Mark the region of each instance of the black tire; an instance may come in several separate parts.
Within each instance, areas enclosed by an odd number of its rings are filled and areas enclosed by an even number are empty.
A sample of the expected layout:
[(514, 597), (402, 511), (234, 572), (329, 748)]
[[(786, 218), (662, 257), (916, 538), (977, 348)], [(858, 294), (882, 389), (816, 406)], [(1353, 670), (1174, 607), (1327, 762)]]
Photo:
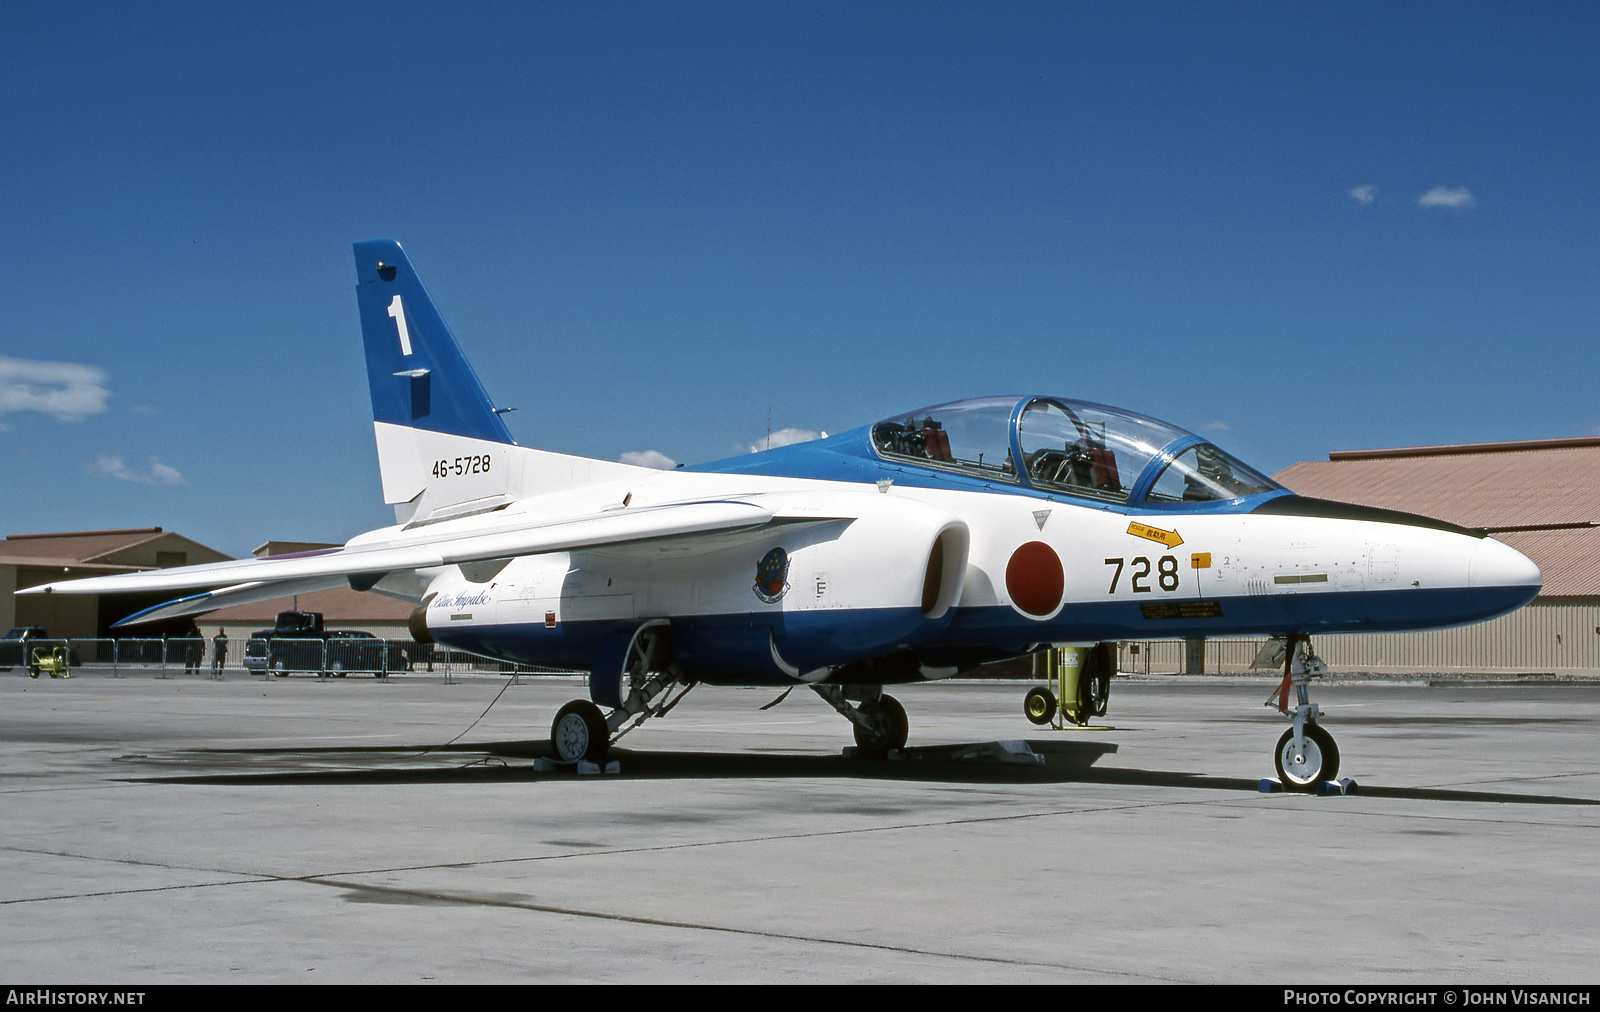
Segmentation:
[(1286, 730), (1280, 738), (1274, 753), (1275, 763), (1280, 781), (1288, 789), (1300, 791), (1313, 791), (1318, 783), (1337, 779), (1340, 758), (1337, 746), (1330, 734), (1318, 724), (1308, 723), (1305, 727), (1307, 746), (1304, 755), (1297, 762), (1291, 744), (1294, 734), (1293, 727)]
[(562, 707), (552, 723), (551, 738), (552, 752), (557, 761), (568, 763), (586, 761), (598, 764), (605, 761), (609, 745), (609, 729), (600, 708), (588, 700), (575, 700)]
[(1041, 726), (1051, 723), (1057, 714), (1058, 704), (1055, 694), (1046, 686), (1035, 686), (1029, 690), (1025, 697), (1023, 709), (1026, 717), (1031, 723)]
[(857, 725), (853, 725), (857, 747), (864, 755), (874, 758), (886, 758), (889, 751), (904, 748), (909, 736), (909, 720), (904, 708), (895, 697), (884, 694), (876, 701), (861, 704), (860, 710), (863, 714), (878, 720), (883, 730), (878, 734), (870, 734)]
[(1101, 643), (1085, 651), (1083, 667), (1080, 674), (1078, 694), (1078, 711), (1083, 723), (1087, 723), (1090, 717), (1106, 716), (1108, 705), (1111, 677), (1116, 665), (1116, 648), (1114, 644)]
[(1104, 715), (1107, 711), (1109, 688), (1109, 672), (1104, 670), (1093, 672), (1085, 670), (1081, 673), (1078, 684), (1078, 701), (1077, 711), (1080, 724), (1087, 724), (1092, 717)]

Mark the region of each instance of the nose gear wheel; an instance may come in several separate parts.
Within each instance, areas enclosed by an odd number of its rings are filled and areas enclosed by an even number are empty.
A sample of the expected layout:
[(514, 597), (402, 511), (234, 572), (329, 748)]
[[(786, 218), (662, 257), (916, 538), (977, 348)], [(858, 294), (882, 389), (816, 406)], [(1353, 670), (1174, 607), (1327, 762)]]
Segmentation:
[(1333, 737), (1316, 723), (1305, 725), (1303, 747), (1295, 748), (1295, 728), (1288, 728), (1279, 739), (1275, 753), (1275, 763), (1280, 780), (1286, 787), (1297, 790), (1313, 790), (1318, 782), (1336, 779), (1339, 765), (1339, 752)]

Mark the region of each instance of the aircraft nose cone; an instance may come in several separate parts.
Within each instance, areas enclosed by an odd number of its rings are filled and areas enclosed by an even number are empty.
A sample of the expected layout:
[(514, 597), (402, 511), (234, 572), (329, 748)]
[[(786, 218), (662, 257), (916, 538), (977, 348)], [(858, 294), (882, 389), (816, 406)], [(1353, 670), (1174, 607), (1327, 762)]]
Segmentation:
[(1485, 538), (1480, 541), (1473, 554), (1469, 566), (1469, 585), (1473, 588), (1491, 588), (1522, 589), (1526, 591), (1526, 600), (1531, 601), (1542, 587), (1543, 577), (1538, 567), (1519, 551), (1491, 538)]

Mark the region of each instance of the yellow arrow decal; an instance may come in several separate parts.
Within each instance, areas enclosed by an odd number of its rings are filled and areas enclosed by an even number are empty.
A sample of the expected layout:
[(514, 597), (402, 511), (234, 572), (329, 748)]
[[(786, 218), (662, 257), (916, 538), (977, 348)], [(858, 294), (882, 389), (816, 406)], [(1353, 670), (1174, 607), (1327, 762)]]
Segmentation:
[(1182, 538), (1176, 530), (1168, 531), (1137, 522), (1131, 522), (1127, 530), (1128, 534), (1162, 544), (1169, 548), (1174, 548), (1184, 543)]

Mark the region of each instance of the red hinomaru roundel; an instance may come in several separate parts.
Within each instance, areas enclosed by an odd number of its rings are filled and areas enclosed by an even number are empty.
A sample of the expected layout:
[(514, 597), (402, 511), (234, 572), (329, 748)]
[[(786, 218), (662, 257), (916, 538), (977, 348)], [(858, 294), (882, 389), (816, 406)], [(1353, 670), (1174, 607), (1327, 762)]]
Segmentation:
[(1019, 546), (1012, 554), (1006, 568), (1005, 581), (1007, 591), (1015, 607), (1026, 614), (1041, 617), (1051, 615), (1061, 604), (1064, 591), (1064, 572), (1060, 559), (1050, 546), (1040, 541), (1032, 541)]

